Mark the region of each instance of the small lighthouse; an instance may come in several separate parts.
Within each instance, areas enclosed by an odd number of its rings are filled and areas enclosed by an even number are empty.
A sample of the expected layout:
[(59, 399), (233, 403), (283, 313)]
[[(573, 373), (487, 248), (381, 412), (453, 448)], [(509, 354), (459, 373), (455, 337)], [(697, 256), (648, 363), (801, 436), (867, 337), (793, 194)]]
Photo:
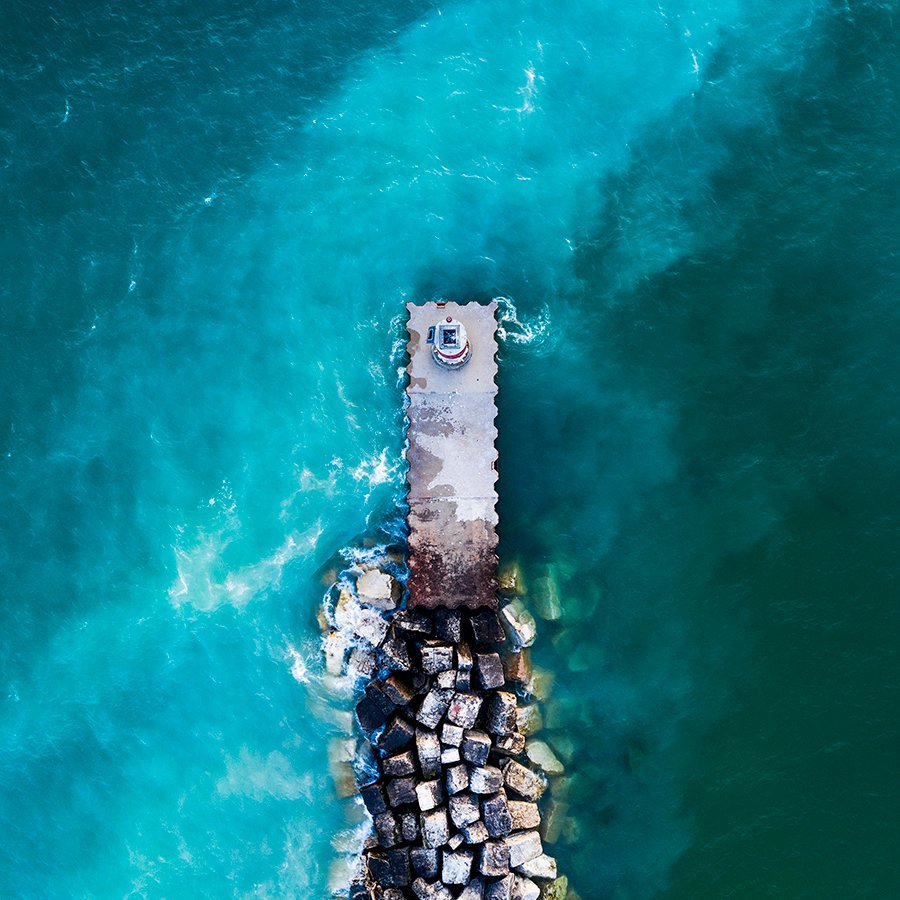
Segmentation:
[(427, 342), (432, 345), (432, 352), (434, 360), (443, 367), (452, 369), (461, 367), (468, 361), (471, 355), (471, 350), (465, 326), (449, 314), (443, 321), (429, 328)]

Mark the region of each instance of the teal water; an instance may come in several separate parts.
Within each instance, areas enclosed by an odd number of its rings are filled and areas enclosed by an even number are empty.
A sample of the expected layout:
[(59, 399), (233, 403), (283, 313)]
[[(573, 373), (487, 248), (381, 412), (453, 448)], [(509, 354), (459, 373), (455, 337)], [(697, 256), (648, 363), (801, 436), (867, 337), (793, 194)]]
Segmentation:
[(537, 660), (557, 673), (549, 719), (572, 734), (571, 825), (556, 852), (583, 898), (891, 898), (899, 895), (897, 499), (900, 484), (897, 370), (898, 42), (896, 6), (882, 2), (523, 3), (257, 4), (61, 4), (5, 3), (0, 28), (0, 361), (0, 667), (0, 894), (12, 897), (325, 897), (332, 835), (346, 824), (327, 773), (326, 748), (341, 719), (322, 689), (315, 617), (321, 566), (365, 535), (385, 541), (402, 533), (402, 309), (408, 298), (504, 296), (500, 428), (502, 552), (535, 573), (552, 563), (564, 588), (561, 638), (540, 644)]

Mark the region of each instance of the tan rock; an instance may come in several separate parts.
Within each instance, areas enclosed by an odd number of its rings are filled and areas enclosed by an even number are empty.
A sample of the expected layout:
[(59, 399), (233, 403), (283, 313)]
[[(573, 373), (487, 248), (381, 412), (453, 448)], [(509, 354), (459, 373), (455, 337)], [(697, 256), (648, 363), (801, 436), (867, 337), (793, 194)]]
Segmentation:
[(514, 874), (510, 895), (510, 900), (539, 900), (540, 891), (537, 885), (530, 879)]
[(518, 869), (519, 873), (529, 878), (539, 880), (551, 880), (557, 878), (557, 864), (556, 859), (544, 853), (539, 856), (522, 864)]
[(508, 806), (512, 822), (512, 827), (514, 831), (533, 829), (538, 827), (541, 823), (541, 817), (538, 805), (534, 802), (509, 800)]
[(376, 569), (372, 569), (365, 572), (358, 578), (356, 586), (359, 599), (364, 604), (383, 610), (390, 610), (396, 607), (399, 593), (391, 576)]
[(501, 766), (507, 787), (524, 799), (534, 801), (542, 794), (545, 788), (545, 783), (542, 777), (527, 768), (514, 760), (508, 759)]
[(563, 775), (566, 769), (546, 742), (537, 740), (532, 740), (527, 742), (526, 747), (526, 754), (529, 760), (548, 775), (553, 776)]
[(543, 849), (540, 836), (536, 830), (520, 832), (515, 832), (507, 836), (505, 840), (510, 852), (510, 867), (515, 869), (543, 854)]

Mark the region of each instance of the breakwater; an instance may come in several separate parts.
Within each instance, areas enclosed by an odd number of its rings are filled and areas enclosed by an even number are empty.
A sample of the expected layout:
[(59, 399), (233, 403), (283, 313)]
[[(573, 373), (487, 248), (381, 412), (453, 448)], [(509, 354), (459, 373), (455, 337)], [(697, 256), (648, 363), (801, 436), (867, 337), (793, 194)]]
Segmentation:
[(324, 614), (326, 663), (329, 675), (356, 678), (363, 687), (354, 707), (362, 742), (348, 745), (335, 780), (346, 785), (352, 772), (372, 824), (346, 886), (351, 900), (403, 900), (573, 900), (576, 896), (543, 844), (559, 835), (561, 811), (542, 813), (541, 800), (565, 768), (548, 744), (530, 737), (541, 727), (539, 701), (545, 681), (534, 673), (529, 649), (536, 639), (536, 622), (520, 600), (500, 597), (501, 585), (509, 596), (519, 592), (522, 577), (512, 568), (500, 583), (496, 552), (496, 305), (409, 304), (408, 427), (409, 540), (408, 566), (371, 563), (352, 572)]
[(356, 788), (369, 817), (360, 854), (331, 884), (335, 893), (374, 900), (539, 900), (578, 900), (546, 846), (558, 841), (566, 825), (564, 763), (549, 743), (536, 737), (543, 727), (542, 703), (553, 679), (532, 665), (531, 648), (537, 636), (537, 623), (518, 596), (522, 578), (513, 566), (501, 572), (500, 587), (508, 592), (495, 609), (410, 608), (402, 580), (403, 567), (396, 557), (356, 566), (344, 573), (336, 600), (324, 610), (326, 668), (330, 677), (351, 680), (357, 687), (355, 717), (359, 738), (337, 739), (331, 769), (340, 793), (349, 797)]

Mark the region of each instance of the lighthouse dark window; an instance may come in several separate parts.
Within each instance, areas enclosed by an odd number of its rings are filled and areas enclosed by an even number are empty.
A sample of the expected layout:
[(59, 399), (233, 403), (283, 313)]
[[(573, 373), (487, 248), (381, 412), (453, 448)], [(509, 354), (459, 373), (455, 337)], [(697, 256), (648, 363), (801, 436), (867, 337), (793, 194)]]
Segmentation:
[(443, 325), (440, 329), (440, 345), (441, 349), (450, 349), (458, 347), (458, 328), (455, 326), (447, 327)]

